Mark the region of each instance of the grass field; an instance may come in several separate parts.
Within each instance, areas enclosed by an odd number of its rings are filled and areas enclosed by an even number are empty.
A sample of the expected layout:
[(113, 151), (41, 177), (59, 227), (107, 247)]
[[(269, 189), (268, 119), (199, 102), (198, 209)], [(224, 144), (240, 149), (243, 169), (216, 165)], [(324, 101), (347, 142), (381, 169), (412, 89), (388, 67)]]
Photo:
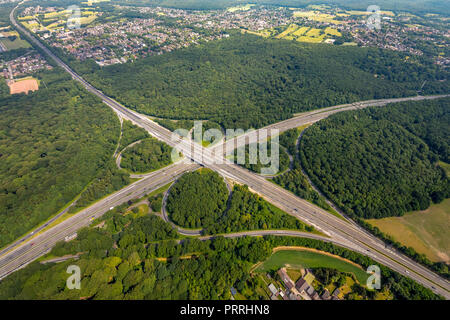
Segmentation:
[(311, 37), (319, 37), (321, 33), (321, 30), (320, 29), (312, 28), (306, 33), (306, 36)]
[(362, 285), (365, 285), (368, 274), (361, 268), (352, 263), (338, 257), (311, 251), (304, 249), (298, 248), (298, 250), (284, 249), (274, 253), (262, 264), (255, 271), (263, 271), (265, 272), (273, 270), (277, 270), (282, 267), (286, 266), (290, 268), (316, 268), (320, 267), (337, 269), (342, 272), (352, 273)]
[[(36, 18), (36, 16), (32, 16), (20, 17), (21, 23), (28, 29), (32, 31), (39, 30), (37, 31), (53, 30), (59, 28), (66, 28), (67, 20), (71, 13), (69, 10), (62, 10), (44, 14), (44, 22), (47, 26), (40, 24)], [(85, 9), (81, 9), (81, 16), (79, 21), (81, 25), (85, 26), (90, 24), (97, 19), (98, 12), (83, 8)], [(96, 2), (103, 2), (102, 0)]]
[(290, 34), (295, 32), (299, 27), (299, 26), (295, 24), (291, 24), (288, 28), (281, 33), (276, 36), (276, 38), (281, 39), (286, 39), (286, 37), (290, 35)]
[(377, 227), (383, 232), (391, 236), (397, 241), (407, 246), (413, 247), (417, 252), (425, 254), (431, 261), (443, 261), (450, 262), (450, 238), (449, 234), (450, 226), (450, 199), (446, 199), (442, 203), (435, 205), (424, 211), (414, 212), (408, 213), (401, 217), (394, 217), (379, 219), (380, 220), (372, 219), (366, 221)]
[[(346, 11), (347, 14), (352, 15), (359, 15), (363, 16), (366, 15), (370, 15), (373, 13), (371, 12), (363, 11), (351, 10), (350, 11)], [(395, 16), (395, 14), (391, 11), (380, 11), (380, 14), (386, 16)]]

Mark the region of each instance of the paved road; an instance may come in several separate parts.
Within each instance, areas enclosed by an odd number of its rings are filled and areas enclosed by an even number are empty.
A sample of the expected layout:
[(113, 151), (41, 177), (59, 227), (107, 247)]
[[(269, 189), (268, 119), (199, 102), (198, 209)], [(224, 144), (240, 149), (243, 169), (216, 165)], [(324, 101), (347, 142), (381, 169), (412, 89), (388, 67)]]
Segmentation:
[[(216, 152), (214, 148), (208, 149), (187, 139), (174, 135), (168, 130), (160, 126), (145, 116), (130, 110), (108, 97), (85, 81), (14, 21), (14, 9), (10, 17), (13, 24), (30, 38), (33, 43), (40, 47), (89, 91), (101, 98), (105, 103), (121, 116), (146, 129), (151, 135), (168, 144), (178, 149), (186, 158), (211, 169), (219, 172), (224, 176), (237, 182), (248, 185), (252, 190), (283, 210), (299, 219), (308, 223), (329, 236), (332, 242), (343, 244), (352, 250), (362, 253), (400, 273), (413, 279), (450, 300), (450, 287), (449, 282), (398, 252), (386, 248), (383, 242), (356, 225), (342, 220), (298, 197), (286, 190), (249, 171), (230, 162), (223, 157), (223, 152)], [(130, 186), (101, 201), (102, 205), (94, 205), (76, 216), (69, 222), (65, 222), (51, 229), (52, 233), (46, 232), (35, 239), (33, 248), (26, 244), (13, 251), (14, 265), (9, 262), (12, 258), (10, 253), (0, 259), (0, 275), (11, 272), (36, 258), (35, 248), (40, 248), (39, 255), (48, 250), (55, 243), (55, 239), (61, 238), (62, 230), (69, 228), (74, 231), (90, 222), (77, 216), (87, 217), (91, 214), (100, 215), (113, 203), (117, 205), (126, 201), (126, 192), (132, 193), (134, 198), (139, 188), (144, 189), (142, 182), (151, 183), (150, 178), (146, 178)], [(303, 115), (268, 127), (289, 128), (297, 127), (303, 123), (310, 123), (318, 121), (324, 117), (324, 112), (330, 114), (340, 111), (357, 109), (367, 105), (385, 105), (386, 103), (411, 100), (431, 99), (436, 97), (417, 97), (365, 102), (359, 105), (354, 104), (318, 110)], [(173, 170), (179, 168), (178, 174), (187, 171), (186, 165), (194, 166), (191, 164), (180, 164), (169, 167)], [(170, 179), (158, 172), (156, 179), (162, 179), (165, 185)], [(18, 257), (16, 252), (21, 250), (28, 250)]]
[[(161, 207), (162, 213), (162, 217), (164, 221), (172, 225), (173, 228), (180, 234), (186, 236), (200, 236), (202, 232), (202, 229), (189, 229), (180, 227), (170, 220), (166, 209), (167, 199), (171, 189), (173, 185), (164, 193), (164, 196), (162, 202), (162, 209)], [(198, 167), (193, 168), (193, 170), (200, 168), (200, 166), (196, 166)]]
[(271, 134), (272, 130), (276, 130), (281, 133), (290, 129), (297, 128), (304, 125), (314, 123), (324, 119), (333, 114), (344, 111), (363, 109), (369, 107), (378, 107), (385, 106), (388, 104), (409, 101), (416, 101), (429, 100), (447, 97), (449, 97), (450, 95), (445, 95), (419, 96), (410, 97), (363, 101), (354, 103), (341, 105), (315, 110), (297, 115), (292, 118), (266, 126), (260, 129), (249, 132), (223, 142), (216, 144), (212, 149), (217, 153), (221, 152), (224, 154), (229, 155), (237, 148), (250, 143), (267, 139), (267, 135)]
[(155, 172), (151, 175), (130, 185), (108, 197), (83, 210), (57, 225), (45, 231), (38, 235), (30, 241), (20, 246), (15, 248), (0, 258), (0, 279), (17, 270), (25, 266), (29, 263), (48, 252), (58, 241), (62, 241), (67, 236), (73, 235), (77, 230), (90, 224), (92, 220), (98, 218), (108, 211), (113, 207), (120, 205), (132, 199), (139, 198), (161, 187), (174, 180), (182, 174), (189, 170), (195, 169), (198, 165), (192, 164), (177, 165), (167, 167)]

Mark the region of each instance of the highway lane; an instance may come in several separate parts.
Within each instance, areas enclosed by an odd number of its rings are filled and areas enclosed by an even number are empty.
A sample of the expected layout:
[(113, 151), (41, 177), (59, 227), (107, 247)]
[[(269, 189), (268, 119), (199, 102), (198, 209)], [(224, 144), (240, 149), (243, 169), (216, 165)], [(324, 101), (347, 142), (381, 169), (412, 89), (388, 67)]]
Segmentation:
[(328, 117), (333, 114), (345, 111), (363, 109), (369, 107), (381, 107), (389, 104), (410, 101), (416, 101), (431, 100), (440, 98), (449, 97), (450, 95), (433, 95), (429, 96), (419, 96), (400, 98), (364, 101), (330, 107), (311, 111), (299, 114), (289, 119), (272, 124), (254, 131), (250, 131), (231, 139), (218, 143), (212, 147), (216, 153), (221, 152), (226, 155), (230, 154), (237, 148), (253, 142), (261, 142), (267, 139), (267, 136), (273, 134), (272, 130), (277, 130), (280, 134), (285, 131), (303, 126), (303, 125), (312, 124)]
[(188, 170), (195, 170), (199, 166), (195, 164), (175, 164), (155, 172), (150, 176), (136, 182), (83, 210), (53, 227), (37, 235), (32, 240), (21, 246), (12, 250), (0, 258), (0, 279), (17, 270), (25, 266), (32, 261), (45, 254), (59, 241), (64, 240), (65, 236), (70, 236), (74, 234), (81, 228), (89, 225), (95, 219), (100, 217), (112, 207), (115, 207), (135, 198), (139, 198), (173, 181)]
[[(384, 244), (379, 240), (356, 226), (343, 221), (297, 197), (285, 190), (250, 172), (231, 163), (222, 157), (223, 153), (218, 155), (199, 145), (176, 136), (166, 129), (156, 124), (147, 117), (130, 110), (106, 96), (86, 82), (26, 31), (15, 23), (12, 13), (11, 18), (14, 25), (31, 38), (33, 42), (46, 52), (76, 80), (83, 84), (85, 88), (99, 97), (109, 106), (122, 116), (149, 131), (151, 135), (180, 150), (187, 158), (212, 169), (220, 172), (225, 176), (240, 183), (247, 184), (256, 192), (287, 212), (308, 223), (313, 225), (318, 229), (329, 235), (336, 241), (344, 241), (354, 250), (366, 254), (406, 276), (412, 278), (449, 299), (449, 283), (427, 269), (396, 252), (384, 248)], [(322, 112), (332, 112), (335, 110), (322, 110), (313, 111), (308, 115), (310, 123), (317, 121), (323, 118)], [(353, 104), (340, 108), (335, 108), (341, 111), (360, 108), (363, 106)], [(374, 105), (386, 105), (387, 101), (365, 102)], [(297, 123), (291, 124), (284, 122), (283, 127), (288, 127), (292, 125), (298, 126)], [(423, 97), (413, 97), (404, 100), (419, 100)], [(399, 101), (394, 98), (389, 101)]]

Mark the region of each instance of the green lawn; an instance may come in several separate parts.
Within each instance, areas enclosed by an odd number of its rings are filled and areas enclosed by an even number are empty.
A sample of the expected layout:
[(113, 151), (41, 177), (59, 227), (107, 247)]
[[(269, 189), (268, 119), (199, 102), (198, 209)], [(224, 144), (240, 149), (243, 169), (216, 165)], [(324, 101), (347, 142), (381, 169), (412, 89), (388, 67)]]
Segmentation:
[(450, 261), (450, 238), (448, 230), (450, 230), (450, 199), (446, 199), (440, 204), (431, 205), (429, 209), (422, 211), (410, 212), (401, 217), (394, 217), (379, 219), (371, 219), (366, 221), (377, 227), (383, 232), (391, 236), (397, 241), (407, 246), (413, 247), (417, 252), (425, 254), (431, 261)]
[(354, 274), (359, 282), (363, 285), (365, 285), (368, 274), (363, 269), (343, 260), (327, 255), (309, 251), (291, 250), (281, 250), (273, 254), (262, 264), (257, 269), (257, 271), (262, 271), (266, 272), (272, 270), (276, 270), (288, 264), (290, 267), (317, 268), (321, 267), (328, 268), (333, 268), (340, 271)]

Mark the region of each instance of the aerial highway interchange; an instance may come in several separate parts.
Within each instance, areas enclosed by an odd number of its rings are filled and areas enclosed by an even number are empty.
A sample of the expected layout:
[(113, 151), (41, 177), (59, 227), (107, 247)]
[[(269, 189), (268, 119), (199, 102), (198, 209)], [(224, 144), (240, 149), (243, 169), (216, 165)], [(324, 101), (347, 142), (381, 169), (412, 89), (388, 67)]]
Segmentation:
[[(146, 116), (129, 109), (96, 89), (75, 72), (15, 21), (14, 10), (10, 14), (11, 23), (88, 90), (116, 112), (119, 117), (129, 120), (148, 131), (152, 136), (175, 148), (184, 155), (184, 159), (169, 166), (142, 177), (142, 179), (103, 199), (56, 225), (46, 229), (41, 228), (21, 239), (0, 252), (0, 279), (21, 268), (48, 252), (54, 244), (73, 234), (82, 227), (89, 225), (94, 218), (98, 218), (113, 207), (132, 199), (141, 197), (171, 182), (184, 173), (204, 166), (217, 172), (236, 183), (248, 185), (251, 190), (281, 209), (295, 217), (313, 226), (326, 236), (278, 230), (270, 230), (238, 233), (223, 235), (228, 237), (274, 235), (309, 237), (331, 242), (363, 254), (405, 276), (409, 277), (447, 299), (450, 298), (450, 287), (449, 282), (428, 269), (392, 248), (387, 248), (383, 242), (353, 222), (337, 217), (276, 185), (259, 175), (245, 169), (225, 158), (226, 150), (232, 150), (248, 142), (248, 134), (205, 148), (188, 138), (183, 138), (160, 126)], [(419, 96), (404, 98), (366, 101), (311, 111), (257, 130), (258, 135), (261, 129), (283, 131), (319, 121), (334, 113), (374, 106), (383, 106), (391, 103), (412, 100), (436, 99), (444, 96)]]

